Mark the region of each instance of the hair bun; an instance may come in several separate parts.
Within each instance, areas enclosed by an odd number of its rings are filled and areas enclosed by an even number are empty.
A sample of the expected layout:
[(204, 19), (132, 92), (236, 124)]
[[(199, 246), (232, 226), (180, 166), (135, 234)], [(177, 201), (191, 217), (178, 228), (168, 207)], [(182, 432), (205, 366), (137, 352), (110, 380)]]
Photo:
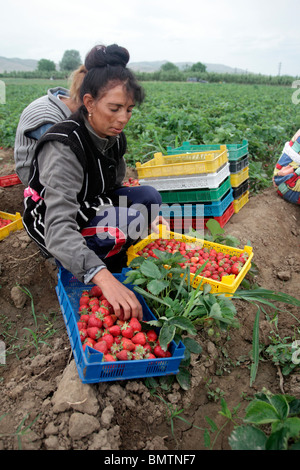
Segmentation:
[(121, 47), (116, 44), (107, 46), (99, 45), (94, 47), (87, 55), (85, 59), (85, 66), (87, 70), (97, 67), (104, 67), (108, 65), (115, 66), (119, 66), (126, 67), (130, 57), (128, 52), (126, 48)]

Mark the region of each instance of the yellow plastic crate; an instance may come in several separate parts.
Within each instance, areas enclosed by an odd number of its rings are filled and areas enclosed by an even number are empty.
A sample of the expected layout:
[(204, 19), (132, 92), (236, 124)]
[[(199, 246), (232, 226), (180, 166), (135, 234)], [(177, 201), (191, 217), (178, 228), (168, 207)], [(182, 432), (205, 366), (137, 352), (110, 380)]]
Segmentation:
[(231, 186), (235, 188), (237, 187), (247, 179), (249, 178), (249, 168), (248, 166), (244, 168), (244, 169), (237, 173), (231, 173), (230, 176)]
[(195, 289), (201, 282), (200, 288), (202, 291), (205, 284), (209, 284), (211, 287), (211, 293), (223, 293), (227, 296), (229, 296), (235, 292), (251, 267), (251, 261), (253, 257), (252, 246), (244, 246), (244, 249), (240, 249), (192, 237), (174, 232), (167, 231), (165, 226), (160, 226), (159, 234), (153, 233), (138, 243), (130, 247), (127, 251), (127, 266), (134, 258), (138, 257), (137, 252), (141, 250), (152, 241), (159, 238), (168, 239), (174, 239), (189, 243), (197, 243), (198, 246), (214, 249), (218, 252), (227, 253), (232, 256), (239, 256), (243, 253), (248, 254), (248, 259), (237, 276), (233, 275), (229, 275), (223, 276), (221, 281), (216, 281), (212, 279), (203, 277), (199, 275), (190, 274), (191, 284)]
[(234, 200), (233, 203), (234, 209), (234, 213), (238, 213), (244, 206), (249, 200), (249, 191), (246, 191), (246, 192), (239, 197), (239, 198)]
[(10, 219), (12, 222), (4, 227), (0, 229), (0, 240), (2, 240), (9, 235), (9, 233), (17, 230), (24, 229), (21, 215), (18, 212), (14, 215), (9, 213), (3, 212), (0, 211), (0, 218), (5, 219)]
[(225, 164), (228, 162), (228, 151), (226, 146), (222, 145), (219, 150), (172, 155), (162, 155), (162, 153), (155, 153), (153, 159), (143, 164), (139, 162), (136, 163), (136, 168), (139, 179), (150, 178), (155, 178), (172, 176), (193, 175), (210, 173), (215, 172)]

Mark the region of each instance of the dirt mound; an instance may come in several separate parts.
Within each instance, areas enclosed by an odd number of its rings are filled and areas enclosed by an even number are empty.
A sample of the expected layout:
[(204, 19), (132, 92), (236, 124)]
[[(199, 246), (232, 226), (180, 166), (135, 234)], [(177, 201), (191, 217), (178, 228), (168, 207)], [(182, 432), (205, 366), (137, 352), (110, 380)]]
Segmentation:
[[(206, 415), (221, 426), (223, 417), (218, 414), (220, 407), (220, 397), (224, 397), (230, 409), (241, 402), (240, 417), (248, 402), (246, 398), (265, 387), (274, 393), (290, 393), (300, 398), (300, 375), (291, 374), (283, 378), (277, 366), (269, 360), (261, 361), (254, 386), (250, 387), (250, 362), (253, 324), (257, 308), (243, 302), (236, 303), (240, 328), (219, 337), (209, 336), (205, 330), (199, 330), (198, 339), (203, 349), (202, 355), (193, 355), (191, 363), (192, 385), (188, 391), (182, 391), (176, 381), (156, 390), (156, 394), (141, 380), (84, 385), (79, 380), (55, 291), (56, 279), (56, 268), (42, 257), (34, 244), (23, 230), (12, 233), (1, 242), (0, 261), (0, 333), (6, 347), (6, 365), (0, 368), (1, 393), (0, 404), (3, 418), (0, 422), (0, 449), (66, 450), (75, 449), (128, 450), (205, 450), (203, 431), (194, 426), (207, 429)], [(254, 280), (259, 286), (290, 294), (299, 299), (300, 267), (300, 215), (299, 208), (284, 201), (271, 188), (251, 198), (239, 213), (234, 215), (225, 227), (226, 233), (236, 236), (244, 245), (252, 244), (257, 272)], [(14, 213), (23, 211), (23, 185), (1, 188), (1, 211)], [(280, 312), (278, 319), (278, 331), (281, 337), (293, 337), (295, 320), (290, 313)], [(12, 152), (2, 152), (1, 175), (14, 173)], [(270, 318), (260, 319), (260, 342), (265, 345), (269, 343)], [(219, 436), (214, 449), (229, 449), (228, 436), (232, 430), (230, 426)], [(177, 419), (170, 411), (179, 411), (184, 420)], [(288, 310), (299, 319), (299, 312), (295, 309)], [(23, 290), (15, 289), (18, 284)], [(172, 434), (171, 423), (175, 427)]]

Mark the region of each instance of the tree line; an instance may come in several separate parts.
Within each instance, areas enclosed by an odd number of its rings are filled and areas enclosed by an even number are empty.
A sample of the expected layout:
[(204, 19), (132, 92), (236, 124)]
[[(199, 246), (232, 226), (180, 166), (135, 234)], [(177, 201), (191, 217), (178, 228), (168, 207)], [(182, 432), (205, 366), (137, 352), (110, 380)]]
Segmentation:
[[(182, 70), (177, 66), (171, 62), (166, 62), (161, 66), (159, 70), (152, 72), (143, 72), (135, 71), (138, 80), (143, 81), (170, 81), (185, 82), (187, 81), (205, 83), (230, 83), (245, 84), (272, 85), (291, 86), (297, 77), (293, 77), (288, 75), (279, 75), (275, 76), (249, 73), (227, 73), (207, 72), (205, 65), (200, 62), (185, 67)], [(56, 65), (53, 61), (46, 59), (41, 59), (38, 63), (36, 71), (16, 71), (0, 73), (0, 78), (10, 77), (11, 78), (39, 78), (64, 79), (68, 78), (70, 73), (81, 65), (82, 61), (79, 52), (75, 50), (68, 50), (64, 52), (62, 59), (59, 63), (59, 70), (57, 70)]]

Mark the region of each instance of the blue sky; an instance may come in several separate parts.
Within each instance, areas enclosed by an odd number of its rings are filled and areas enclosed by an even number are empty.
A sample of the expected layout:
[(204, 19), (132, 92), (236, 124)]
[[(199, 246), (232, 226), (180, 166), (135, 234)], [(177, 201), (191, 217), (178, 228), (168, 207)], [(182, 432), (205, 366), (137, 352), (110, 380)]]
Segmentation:
[(300, 4), (299, 0), (208, 0), (115, 0), (111, 2), (98, 0), (91, 0), (66, 2), (55, 0), (44, 2), (37, 0), (11, 0), (1, 8), (0, 56), (10, 58), (37, 59), (46, 58), (59, 63), (65, 50), (72, 49), (79, 50), (82, 60), (87, 52), (96, 44), (106, 44), (116, 43), (128, 48), (132, 62), (162, 60), (174, 62), (199, 62), (221, 64), (244, 69), (250, 72), (277, 75), (280, 68), (281, 73), (300, 77), (300, 63), (299, 56), (300, 34), (299, 22)]

